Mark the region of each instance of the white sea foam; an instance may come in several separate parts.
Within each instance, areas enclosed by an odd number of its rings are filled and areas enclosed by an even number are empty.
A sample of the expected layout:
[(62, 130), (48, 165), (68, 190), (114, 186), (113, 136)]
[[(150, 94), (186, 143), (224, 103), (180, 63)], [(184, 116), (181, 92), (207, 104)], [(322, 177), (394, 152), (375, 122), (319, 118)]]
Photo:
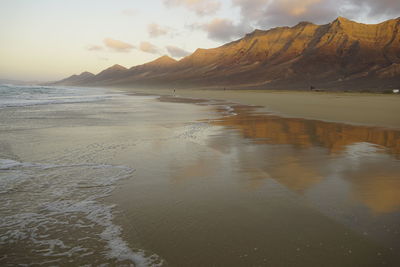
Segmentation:
[(235, 116), (238, 114), (234, 112), (234, 108), (230, 105), (222, 105), (222, 107), (227, 111), (223, 114), (226, 116)]
[(94, 88), (73, 88), (61, 87), (39, 86), (24, 86), (4, 85), (0, 85), (0, 108), (31, 106), (39, 105), (60, 104), (85, 103), (104, 100), (113, 97), (114, 95), (105, 93), (104, 89)]
[(21, 166), (21, 163), (20, 162), (8, 159), (0, 159), (0, 170), (5, 170), (20, 166)]
[[(114, 205), (102, 203), (99, 199), (109, 195), (114, 188), (117, 181), (131, 177), (135, 170), (128, 167), (102, 164), (42, 164), (16, 161), (9, 159), (0, 159), (0, 199), (3, 204), (0, 208), (0, 245), (7, 246), (14, 244), (23, 244), (37, 255), (55, 258), (54, 264), (60, 264), (63, 258), (79, 258), (86, 259), (89, 264), (93, 256), (100, 257), (98, 249), (103, 242), (106, 246), (102, 254), (106, 261), (110, 260), (116, 264), (123, 261), (128, 261), (137, 266), (158, 266), (162, 264), (162, 260), (157, 256), (138, 249), (132, 250), (121, 236), (121, 228), (113, 223), (113, 213)], [(89, 243), (76, 242), (76, 233), (82, 240), (89, 239)], [(31, 262), (28, 264), (44, 264), (40, 262)]]

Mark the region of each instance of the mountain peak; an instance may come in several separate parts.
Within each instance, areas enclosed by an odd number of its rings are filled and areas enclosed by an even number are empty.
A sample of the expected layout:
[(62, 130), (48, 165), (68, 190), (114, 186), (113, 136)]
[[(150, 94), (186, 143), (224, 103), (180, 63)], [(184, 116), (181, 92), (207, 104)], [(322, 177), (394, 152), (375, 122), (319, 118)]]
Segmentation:
[(111, 67), (107, 69), (109, 70), (127, 70), (127, 68), (121, 65), (117, 64), (116, 64)]
[(80, 74), (78, 75), (81, 76), (85, 76), (89, 77), (92, 76), (96, 76), (92, 73), (87, 71), (85, 71)]
[(299, 27), (304, 27), (310, 25), (315, 25), (314, 23), (307, 21), (303, 21), (299, 22), (296, 26), (295, 24), (294, 28)]
[(123, 72), (127, 70), (125, 67), (118, 64), (116, 64), (102, 71), (95, 76), (111, 75), (111, 74)]
[(173, 58), (168, 56), (169, 55), (164, 55), (155, 60), (157, 62), (170, 63), (174, 63), (178, 61), (174, 59)]
[(350, 21), (350, 20), (344, 17), (340, 16), (338, 16), (336, 20), (341, 21)]
[(52, 84), (58, 85), (62, 85), (67, 84), (74, 85), (82, 83), (86, 81), (95, 76), (93, 73), (86, 71), (84, 71), (78, 75), (76, 74), (72, 75), (69, 77), (57, 82), (56, 82)]
[(356, 23), (356, 22), (340, 16), (336, 18), (332, 23), (333, 24), (337, 24), (342, 25)]
[(166, 55), (164, 55), (146, 64), (157, 65), (169, 65), (173, 64), (177, 62), (178, 61)]

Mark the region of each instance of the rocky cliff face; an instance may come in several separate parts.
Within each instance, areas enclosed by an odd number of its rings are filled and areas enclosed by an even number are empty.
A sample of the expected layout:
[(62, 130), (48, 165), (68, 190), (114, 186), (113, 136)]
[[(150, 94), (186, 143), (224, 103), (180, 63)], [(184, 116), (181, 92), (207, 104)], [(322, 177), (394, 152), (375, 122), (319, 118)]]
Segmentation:
[[(192, 54), (178, 61), (165, 56), (146, 64), (126, 69), (119, 69), (114, 73), (109, 73), (105, 82), (104, 78), (104, 71), (89, 79), (77, 83), (81, 85), (108, 85), (196, 87), (265, 88), (273, 88), (304, 89), (313, 86), (324, 88), (347, 89), (383, 89), (400, 87), (400, 18), (391, 20), (375, 25), (369, 25), (358, 23), (340, 17), (331, 23), (324, 25), (316, 25), (309, 22), (302, 22), (293, 27), (280, 27), (265, 31), (257, 30), (238, 40), (213, 49), (198, 49)], [(72, 81), (71, 85), (76, 85), (76, 81)], [(68, 79), (63, 82), (68, 84)]]

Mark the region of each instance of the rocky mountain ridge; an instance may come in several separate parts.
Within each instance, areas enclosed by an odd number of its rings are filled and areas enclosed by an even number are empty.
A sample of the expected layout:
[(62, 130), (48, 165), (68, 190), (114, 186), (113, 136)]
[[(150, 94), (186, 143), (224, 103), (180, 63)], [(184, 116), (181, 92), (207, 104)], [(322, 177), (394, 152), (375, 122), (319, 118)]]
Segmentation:
[(95, 75), (84, 74), (72, 76), (55, 84), (86, 86), (119, 86), (193, 88), (226, 88), (277, 89), (307, 89), (311, 87), (344, 90), (358, 90), (362, 89), (381, 90), (400, 87), (400, 18), (390, 20), (377, 24), (362, 24), (340, 17), (330, 23), (323, 25), (318, 25), (308, 22), (302, 22), (292, 27), (279, 27), (268, 30), (256, 30), (240, 39), (216, 48), (208, 49), (198, 49), (192, 54), (178, 61), (166, 56), (160, 58), (148, 63), (127, 69), (121, 66), (116, 65)]

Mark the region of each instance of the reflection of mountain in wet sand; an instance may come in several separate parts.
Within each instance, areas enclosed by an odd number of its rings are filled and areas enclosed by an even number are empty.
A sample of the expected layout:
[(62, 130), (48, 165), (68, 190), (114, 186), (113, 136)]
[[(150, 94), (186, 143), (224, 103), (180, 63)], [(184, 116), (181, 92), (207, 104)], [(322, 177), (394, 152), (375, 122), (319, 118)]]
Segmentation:
[[(359, 126), (294, 118), (284, 118), (272, 115), (254, 113), (254, 108), (246, 106), (235, 107), (236, 116), (224, 117), (212, 122), (213, 124), (239, 130), (244, 137), (251, 139), (260, 144), (274, 144), (293, 145), (300, 148), (311, 148), (317, 146), (327, 148), (329, 153), (336, 153), (343, 152), (353, 144), (370, 143), (381, 147), (386, 150), (376, 150), (370, 153), (389, 153), (396, 158), (392, 163), (385, 161), (363, 161), (357, 166), (348, 161), (341, 174), (351, 186), (352, 197), (366, 206), (375, 214), (379, 214), (395, 212), (400, 209), (400, 181), (399, 177), (400, 167), (396, 162), (400, 155), (400, 131), (375, 127)], [(302, 153), (303, 157), (297, 154), (284, 155), (276, 154), (263, 160), (255, 159), (245, 163), (253, 176), (252, 186), (261, 185), (261, 180), (271, 178), (283, 185), (291, 191), (302, 194), (307, 190), (320, 183), (324, 178), (331, 174), (328, 168), (323, 170), (319, 167), (328, 164), (329, 157), (325, 159), (322, 154), (312, 159), (307, 159), (306, 154)]]
[(346, 173), (347, 179), (351, 182), (353, 195), (355, 199), (361, 202), (369, 208), (375, 215), (379, 214), (395, 212), (400, 209), (400, 196), (399, 192), (400, 184), (399, 174), (400, 169), (385, 170), (376, 166), (355, 173), (350, 171), (351, 172)]
[(323, 180), (323, 176), (319, 172), (317, 168), (313, 168), (307, 165), (302, 164), (294, 157), (288, 157), (281, 161), (286, 163), (284, 164), (280, 164), (270, 169), (270, 175), (276, 179), (279, 183), (284, 185), (291, 190), (295, 192), (302, 193), (307, 189)]
[(256, 143), (273, 144), (290, 144), (302, 147), (321, 146), (328, 148), (330, 152), (340, 152), (344, 150), (346, 146), (356, 143), (362, 142), (366, 142), (384, 147), (392, 154), (400, 155), (400, 130), (395, 130), (364, 126), (359, 126), (313, 120), (309, 120), (296, 118), (284, 118), (272, 115), (260, 114), (254, 113), (252, 107), (239, 106), (235, 108), (236, 116), (225, 117), (219, 120), (213, 121), (213, 125), (225, 126), (239, 130), (245, 138), (257, 139)]

